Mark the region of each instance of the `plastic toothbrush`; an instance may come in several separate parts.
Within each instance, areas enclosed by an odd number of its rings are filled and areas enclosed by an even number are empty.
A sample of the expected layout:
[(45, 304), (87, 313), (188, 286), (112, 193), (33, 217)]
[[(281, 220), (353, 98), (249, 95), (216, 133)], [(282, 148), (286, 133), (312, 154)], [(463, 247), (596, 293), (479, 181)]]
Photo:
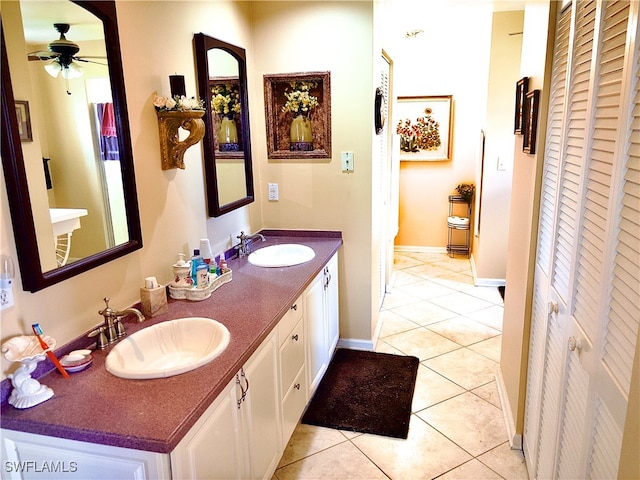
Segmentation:
[(42, 348), (56, 367), (65, 378), (69, 378), (69, 375), (54, 354), (50, 349), (46, 342), (42, 338), (43, 331), (38, 323), (32, 325), (32, 328), (35, 334), (39, 341)]

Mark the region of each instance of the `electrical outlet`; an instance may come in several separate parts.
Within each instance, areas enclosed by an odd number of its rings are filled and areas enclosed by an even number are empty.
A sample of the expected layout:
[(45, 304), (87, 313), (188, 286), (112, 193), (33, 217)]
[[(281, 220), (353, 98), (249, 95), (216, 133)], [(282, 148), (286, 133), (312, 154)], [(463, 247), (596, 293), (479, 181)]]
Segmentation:
[(497, 159), (497, 170), (500, 171), (504, 171), (506, 170), (506, 166), (504, 160), (499, 157)]
[(354, 153), (352, 152), (341, 152), (342, 166), (342, 171), (345, 172), (353, 172), (354, 168)]
[(277, 183), (269, 183), (268, 186), (268, 200), (271, 201), (278, 201), (279, 199), (279, 188)]

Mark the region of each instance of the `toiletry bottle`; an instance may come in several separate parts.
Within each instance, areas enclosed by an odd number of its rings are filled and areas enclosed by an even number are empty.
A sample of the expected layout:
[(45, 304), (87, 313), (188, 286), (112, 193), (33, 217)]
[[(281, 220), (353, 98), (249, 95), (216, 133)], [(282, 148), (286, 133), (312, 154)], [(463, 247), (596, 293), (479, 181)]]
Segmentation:
[(212, 252), (210, 242), (208, 238), (204, 238), (200, 239), (200, 253), (202, 257), (204, 260), (205, 264), (209, 265), (211, 261), (212, 257)]
[(205, 288), (209, 286), (209, 266), (203, 262), (197, 265), (196, 272), (196, 284), (197, 288)]
[(221, 274), (225, 273), (229, 270), (227, 264), (224, 252), (220, 254), (219, 263), (220, 261), (220, 268)]
[(201, 255), (200, 254), (200, 250), (198, 249), (194, 249), (194, 253), (191, 260), (191, 275), (193, 282), (194, 285), (198, 284), (197, 283), (197, 279), (196, 272), (198, 265), (204, 263), (204, 261)]

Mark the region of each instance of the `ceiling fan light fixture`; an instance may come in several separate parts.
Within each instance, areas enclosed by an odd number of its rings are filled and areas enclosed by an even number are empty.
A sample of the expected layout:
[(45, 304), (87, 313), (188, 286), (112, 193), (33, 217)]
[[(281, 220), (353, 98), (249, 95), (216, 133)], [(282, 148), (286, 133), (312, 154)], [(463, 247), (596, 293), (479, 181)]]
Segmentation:
[(44, 67), (48, 74), (54, 78), (57, 78), (58, 74), (61, 72), (62, 68), (61, 64), (56, 60), (54, 60), (49, 63), (47, 63)]
[(62, 74), (63, 78), (68, 79), (72, 79), (79, 78), (83, 73), (82, 68), (75, 63), (76, 62), (72, 62), (62, 68)]

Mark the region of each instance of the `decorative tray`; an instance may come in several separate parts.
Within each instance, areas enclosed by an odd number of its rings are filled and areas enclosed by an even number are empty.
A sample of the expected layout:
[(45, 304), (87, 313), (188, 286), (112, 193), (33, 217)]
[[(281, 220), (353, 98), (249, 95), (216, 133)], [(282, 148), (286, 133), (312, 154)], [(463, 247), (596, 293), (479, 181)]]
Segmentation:
[(231, 281), (232, 279), (232, 271), (228, 269), (228, 271), (210, 280), (209, 285), (203, 288), (198, 288), (194, 286), (186, 287), (176, 287), (169, 285), (169, 293), (171, 298), (176, 299), (185, 299), (193, 301), (201, 301), (209, 298), (214, 291), (223, 285)]

